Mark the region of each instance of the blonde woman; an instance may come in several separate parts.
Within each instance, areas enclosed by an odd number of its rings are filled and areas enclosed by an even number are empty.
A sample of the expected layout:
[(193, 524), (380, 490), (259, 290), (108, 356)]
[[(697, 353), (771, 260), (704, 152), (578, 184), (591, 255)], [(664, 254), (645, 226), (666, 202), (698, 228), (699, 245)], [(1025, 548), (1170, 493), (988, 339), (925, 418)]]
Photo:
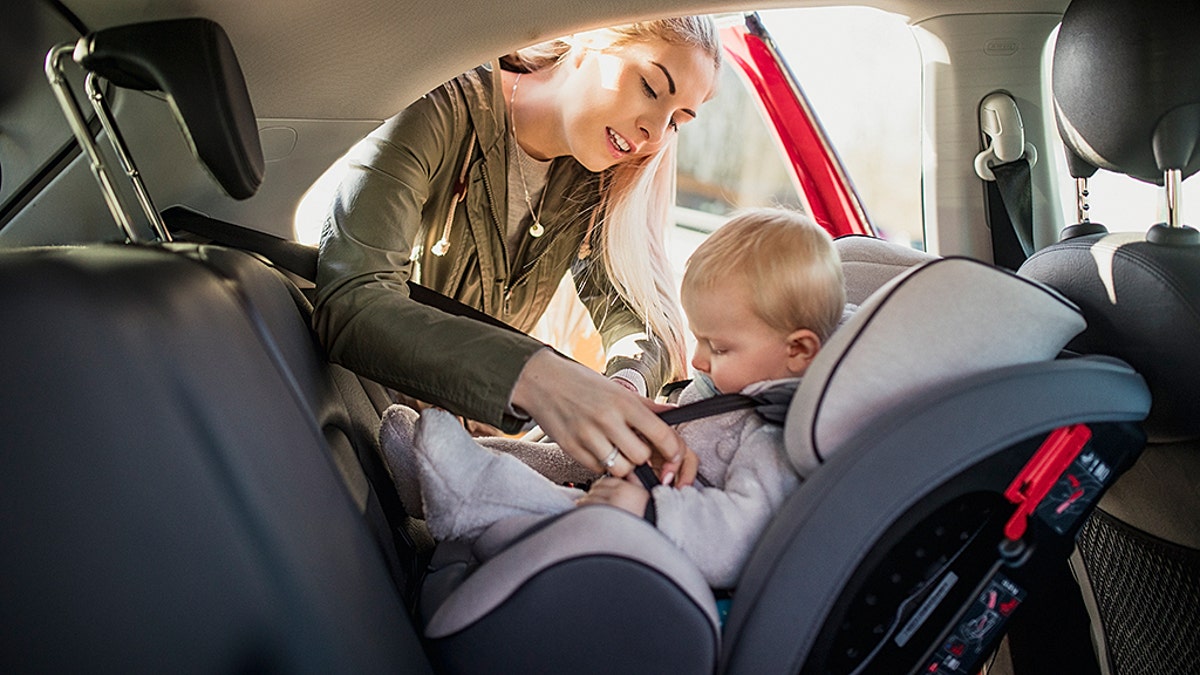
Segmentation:
[[(649, 396), (686, 372), (682, 320), (662, 241), (673, 194), (675, 132), (712, 96), (721, 55), (715, 27), (708, 17), (682, 17), (597, 30), (541, 44), (469, 72), (437, 88), (382, 125), (348, 154), (349, 172), (335, 195), (322, 234), (314, 328), (335, 362), (411, 396), (512, 433), (534, 421), (584, 466), (623, 476), (655, 452), (686, 481), (694, 471), (677, 434), (658, 419)], [(604, 377), (563, 357), (532, 338), (440, 312), (410, 300), (405, 282), (411, 278), (527, 332), (534, 326), (567, 271), (602, 335), (608, 358)]]

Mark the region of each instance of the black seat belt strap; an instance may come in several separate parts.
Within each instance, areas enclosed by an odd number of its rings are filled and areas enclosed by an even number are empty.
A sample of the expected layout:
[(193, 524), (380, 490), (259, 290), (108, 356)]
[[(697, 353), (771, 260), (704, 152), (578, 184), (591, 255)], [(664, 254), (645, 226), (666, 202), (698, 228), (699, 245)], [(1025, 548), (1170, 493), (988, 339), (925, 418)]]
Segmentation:
[[(993, 259), (996, 264), (1015, 270), (1033, 253), (1033, 220), (1031, 174), (1029, 162), (1023, 158), (1012, 162), (991, 166), (996, 181), (988, 184), (988, 214), (992, 232)], [(1004, 209), (995, 209), (992, 200), (993, 196)]]

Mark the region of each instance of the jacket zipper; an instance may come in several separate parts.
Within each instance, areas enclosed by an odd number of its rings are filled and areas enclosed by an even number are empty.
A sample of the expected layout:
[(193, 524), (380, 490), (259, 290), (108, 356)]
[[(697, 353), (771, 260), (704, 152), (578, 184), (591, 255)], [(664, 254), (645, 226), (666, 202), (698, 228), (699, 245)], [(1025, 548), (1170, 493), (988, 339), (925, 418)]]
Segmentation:
[[(503, 262), (506, 280), (510, 272), (510, 253), (507, 246), (506, 238), (500, 228), (500, 221), (496, 207), (495, 194), (492, 187), (487, 169), (486, 161), (481, 168), (481, 174), (488, 199), (488, 204), (493, 220), (493, 225), (500, 234), (499, 239), (500, 245), (503, 255)], [(509, 303), (511, 292), (511, 286), (502, 286), (502, 299), (503, 305), (502, 309), (505, 316), (509, 314)]]

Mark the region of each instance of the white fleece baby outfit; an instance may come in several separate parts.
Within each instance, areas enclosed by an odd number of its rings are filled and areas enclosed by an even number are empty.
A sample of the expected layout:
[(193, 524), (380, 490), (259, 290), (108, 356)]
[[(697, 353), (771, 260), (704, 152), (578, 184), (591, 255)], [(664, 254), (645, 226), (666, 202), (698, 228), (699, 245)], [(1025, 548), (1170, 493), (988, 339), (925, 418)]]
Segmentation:
[[(744, 409), (679, 424), (678, 432), (700, 459), (700, 474), (708, 486), (697, 484), (679, 489), (658, 485), (651, 492), (655, 507), (657, 527), (693, 561), (713, 588), (732, 588), (752, 548), (774, 513), (801, 480), (784, 453), (782, 426), (767, 423), (751, 409)], [(411, 512), (420, 502), (431, 534), (437, 539), (473, 539), (492, 524), (508, 517), (533, 514), (552, 515), (573, 508), (582, 491), (554, 483), (512, 455), (490, 451), (475, 441), (452, 414), (434, 408), (419, 415), (409, 408), (394, 406), (385, 413), (380, 439), (403, 501)], [(680, 394), (681, 406), (716, 394), (704, 378), (697, 378)], [(754, 383), (741, 392), (750, 395), (773, 386), (795, 386), (797, 379)], [(405, 478), (416, 476), (419, 487)]]

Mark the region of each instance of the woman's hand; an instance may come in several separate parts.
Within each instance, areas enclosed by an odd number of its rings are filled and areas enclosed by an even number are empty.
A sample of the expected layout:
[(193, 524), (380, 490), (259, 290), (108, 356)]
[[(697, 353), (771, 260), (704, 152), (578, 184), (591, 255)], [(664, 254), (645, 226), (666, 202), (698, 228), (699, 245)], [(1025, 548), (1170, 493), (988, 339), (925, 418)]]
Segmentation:
[(689, 448), (685, 447), (684, 456), (678, 468), (672, 472), (666, 471), (664, 466), (657, 464), (658, 456), (656, 455), (651, 458), (651, 465), (662, 484), (680, 488), (693, 484), (699, 468), (699, 457)]
[(632, 477), (625, 479), (620, 479), (606, 476), (594, 481), (589, 491), (582, 497), (575, 501), (577, 505), (600, 504), (605, 504), (623, 509), (639, 517), (643, 517), (652, 494)]
[(646, 463), (654, 454), (656, 464), (661, 460), (661, 474), (674, 473), (677, 481), (695, 477), (695, 458), (675, 431), (654, 413), (670, 407), (643, 398), (584, 366), (560, 355), (548, 348), (535, 353), (526, 364), (512, 391), (512, 404), (530, 415), (564, 451), (588, 468), (621, 477), (630, 473), (635, 465)]

